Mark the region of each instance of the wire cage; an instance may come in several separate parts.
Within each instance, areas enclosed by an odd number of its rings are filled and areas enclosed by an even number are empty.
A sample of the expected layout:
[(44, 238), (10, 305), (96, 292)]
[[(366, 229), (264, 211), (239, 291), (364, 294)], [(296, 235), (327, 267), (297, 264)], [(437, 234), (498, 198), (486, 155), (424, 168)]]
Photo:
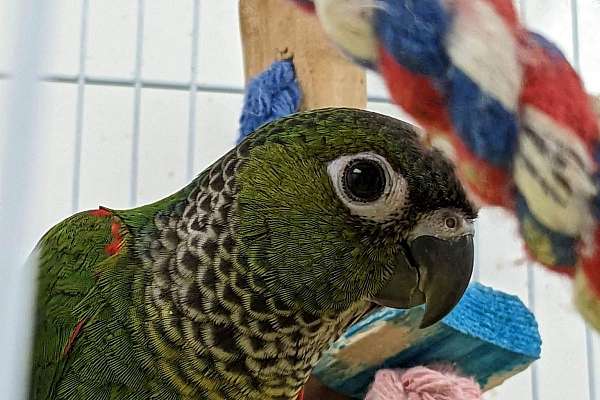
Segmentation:
[[(3, 350), (0, 365), (0, 399), (16, 399), (23, 395), (23, 380), (26, 375), (24, 352), (30, 330), (27, 317), (31, 301), (32, 273), (21, 265), (41, 235), (56, 222), (77, 211), (105, 205), (117, 209), (150, 202), (179, 189), (235, 143), (243, 95), (243, 67), (236, 0), (211, 1), (189, 0), (55, 0), (49, 3), (32, 0), (0, 0), (0, 241), (4, 260), (0, 269), (0, 315), (3, 324), (0, 341)], [(535, 312), (544, 344), (540, 361), (485, 396), (489, 399), (600, 400), (600, 336), (585, 325), (572, 306), (570, 282), (526, 262), (512, 217), (499, 210), (485, 209), (478, 223), (475, 280), (518, 296)], [(522, 17), (531, 29), (542, 32), (559, 45), (582, 76), (590, 93), (600, 93), (600, 2), (593, 0), (521, 0), (518, 6)], [(406, 115), (391, 103), (382, 82), (373, 74), (368, 75), (369, 109), (406, 119)]]

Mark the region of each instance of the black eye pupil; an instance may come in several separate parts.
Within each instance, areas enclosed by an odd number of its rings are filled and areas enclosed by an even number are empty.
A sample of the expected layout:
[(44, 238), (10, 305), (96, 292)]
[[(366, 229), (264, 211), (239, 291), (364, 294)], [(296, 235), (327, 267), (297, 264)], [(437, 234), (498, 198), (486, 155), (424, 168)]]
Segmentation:
[(377, 161), (365, 159), (356, 160), (347, 165), (344, 174), (343, 182), (346, 193), (354, 200), (364, 202), (369, 202), (377, 200), (384, 192), (386, 184), (386, 180), (384, 170)]

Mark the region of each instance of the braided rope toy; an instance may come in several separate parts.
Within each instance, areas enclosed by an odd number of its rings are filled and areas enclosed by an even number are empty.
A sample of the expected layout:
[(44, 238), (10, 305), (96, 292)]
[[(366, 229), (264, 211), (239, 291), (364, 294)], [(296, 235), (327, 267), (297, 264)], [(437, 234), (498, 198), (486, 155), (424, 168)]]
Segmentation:
[(511, 0), (293, 0), (305, 9), (316, 14), (333, 42), (355, 62), (378, 71), (385, 80), (393, 100), (415, 118), (427, 130), (429, 143), (446, 151), (457, 167), (458, 172), (474, 199), (486, 204), (504, 207), (514, 213), (519, 220), (520, 232), (530, 257), (553, 270), (573, 276), (577, 273), (576, 300), (580, 313), (600, 330), (600, 176), (597, 165), (600, 161), (599, 126), (579, 77), (559, 49), (543, 37), (521, 26)]

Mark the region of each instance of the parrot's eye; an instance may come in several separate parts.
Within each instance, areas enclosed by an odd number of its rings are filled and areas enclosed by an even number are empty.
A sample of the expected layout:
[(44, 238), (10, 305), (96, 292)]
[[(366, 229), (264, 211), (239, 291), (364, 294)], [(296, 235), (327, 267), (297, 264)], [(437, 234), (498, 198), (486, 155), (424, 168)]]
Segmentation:
[(335, 192), (345, 206), (349, 209), (352, 214), (374, 221), (383, 222), (396, 218), (403, 212), (408, 193), (406, 180), (397, 172), (383, 156), (373, 152), (365, 152), (352, 155), (345, 155), (333, 160), (328, 164), (327, 169)]
[(384, 192), (386, 185), (386, 177), (383, 168), (378, 161), (369, 159), (357, 159), (350, 162), (346, 167), (343, 174), (343, 188), (349, 197), (356, 201), (365, 202), (371, 202), (377, 200)]

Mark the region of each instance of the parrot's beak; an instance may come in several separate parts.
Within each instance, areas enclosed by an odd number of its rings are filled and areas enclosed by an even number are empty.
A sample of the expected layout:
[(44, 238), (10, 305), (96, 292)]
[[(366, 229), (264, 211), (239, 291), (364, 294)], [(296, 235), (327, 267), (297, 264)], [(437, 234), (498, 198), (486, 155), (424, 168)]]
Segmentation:
[(453, 309), (462, 297), (469, 283), (472, 274), (474, 259), (474, 246), (472, 234), (468, 234), (455, 239), (441, 239), (430, 236), (422, 236), (417, 238), (410, 243), (411, 254), (420, 272), (419, 289), (424, 293), (426, 308), (420, 327), (425, 328), (439, 321)]
[(409, 308), (423, 304), (427, 307), (419, 328), (425, 328), (439, 321), (451, 311), (461, 298), (469, 284), (473, 268), (474, 256), (473, 234), (469, 233), (454, 239), (444, 239), (426, 235), (417, 237), (405, 245), (404, 253), (406, 261), (405, 265), (398, 266), (395, 273), (372, 301), (382, 305), (395, 308)]

